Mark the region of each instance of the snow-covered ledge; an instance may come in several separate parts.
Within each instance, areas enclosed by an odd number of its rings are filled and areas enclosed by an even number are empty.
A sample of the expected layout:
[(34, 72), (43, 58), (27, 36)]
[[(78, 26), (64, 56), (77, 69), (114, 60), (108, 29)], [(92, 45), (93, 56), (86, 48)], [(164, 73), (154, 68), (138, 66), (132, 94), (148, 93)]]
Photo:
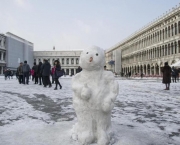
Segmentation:
[(79, 73), (74, 76), (72, 80), (73, 98), (73, 104), (77, 117), (78, 122), (73, 126), (72, 137), (74, 140), (78, 140), (81, 144), (86, 145), (96, 142), (99, 145), (108, 145), (110, 141), (111, 123), (111, 111), (114, 106), (114, 102), (119, 92), (119, 88), (118, 84), (115, 80), (112, 72), (104, 70), (105, 61), (105, 57), (104, 50), (98, 47), (94, 46), (85, 50), (81, 53), (80, 60), (80, 65), (83, 70)]

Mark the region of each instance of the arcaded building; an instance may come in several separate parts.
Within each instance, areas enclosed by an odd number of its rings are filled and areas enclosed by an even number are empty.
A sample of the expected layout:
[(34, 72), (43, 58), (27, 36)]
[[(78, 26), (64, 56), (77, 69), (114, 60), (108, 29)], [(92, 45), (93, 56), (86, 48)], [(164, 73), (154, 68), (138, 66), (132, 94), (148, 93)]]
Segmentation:
[[(113, 72), (119, 72), (119, 67), (121, 67), (121, 71), (126, 75), (129, 71), (132, 74), (138, 74), (143, 73), (147, 75), (161, 75), (161, 67), (163, 67), (165, 62), (167, 62), (171, 65), (180, 59), (180, 7), (176, 7), (162, 16), (141, 29), (141, 30), (135, 33), (129, 37), (125, 40), (119, 43), (106, 51), (106, 60), (108, 68), (113, 68)], [(121, 57), (121, 61), (116, 61), (117, 57)], [(120, 55), (115, 53), (118, 51), (121, 51)], [(114, 60), (114, 64), (110, 63)], [(118, 69), (115, 68), (119, 65)]]
[(4, 34), (0, 34), (0, 75), (2, 75), (4, 70), (6, 66), (6, 60), (5, 62), (6, 56), (5, 58), (6, 54), (6, 50), (5, 45), (6, 36)]
[(55, 60), (59, 60), (61, 64), (61, 68), (64, 69), (66, 74), (69, 75), (73, 75), (77, 73), (77, 69), (79, 65), (79, 61), (80, 55), (82, 51), (83, 50), (77, 50), (61, 51), (57, 51), (53, 50), (55, 51), (34, 51), (34, 63), (35, 61), (38, 65), (39, 62), (43, 62), (44, 59), (47, 59), (50, 63), (52, 67)]

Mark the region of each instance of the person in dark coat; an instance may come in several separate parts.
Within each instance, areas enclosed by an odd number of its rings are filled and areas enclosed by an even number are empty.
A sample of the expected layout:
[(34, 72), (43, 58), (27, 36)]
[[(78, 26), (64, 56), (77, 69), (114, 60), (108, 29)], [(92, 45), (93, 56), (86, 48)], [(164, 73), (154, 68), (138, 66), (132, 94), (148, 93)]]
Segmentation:
[(175, 67), (174, 69), (174, 65), (172, 68), (172, 76), (173, 84), (175, 82), (176, 84), (176, 80), (178, 75), (178, 71)]
[(33, 65), (32, 70), (34, 70), (35, 85), (36, 84), (38, 84), (38, 64), (37, 66), (35, 61), (34, 63), (34, 67)]
[[(27, 61), (24, 61), (24, 63), (22, 67), (23, 73), (23, 84), (26, 84), (24, 83), (29, 84), (29, 77), (30, 67), (27, 63)], [(26, 79), (26, 83), (25, 81)]]
[(50, 66), (50, 63), (48, 62), (49, 61), (45, 59), (44, 62), (44, 64), (42, 65), (42, 69), (43, 83), (45, 88), (48, 84), (50, 88), (51, 87), (52, 87), (50, 80), (51, 64)]
[(39, 79), (39, 85), (42, 85), (43, 81), (42, 80), (42, 62), (39, 62), (37, 74)]
[(23, 68), (22, 70), (23, 63), (21, 61), (20, 65), (17, 70), (19, 77), (19, 84), (22, 84), (23, 82)]
[(163, 75), (163, 79), (162, 84), (163, 82), (166, 86), (165, 90), (169, 90), (170, 89), (171, 77), (171, 68), (168, 64), (168, 62), (165, 62), (165, 65), (162, 70)]
[[(56, 85), (56, 88), (55, 86), (54, 90), (58, 90), (57, 89), (58, 84), (59, 85), (61, 90), (62, 88), (62, 87), (59, 81), (59, 75), (58, 77), (57, 73), (63, 70), (61, 70), (61, 68), (59, 60), (57, 60), (54, 62), (55, 70), (54, 77)], [(64, 72), (62, 72), (62, 73), (63, 73)]]

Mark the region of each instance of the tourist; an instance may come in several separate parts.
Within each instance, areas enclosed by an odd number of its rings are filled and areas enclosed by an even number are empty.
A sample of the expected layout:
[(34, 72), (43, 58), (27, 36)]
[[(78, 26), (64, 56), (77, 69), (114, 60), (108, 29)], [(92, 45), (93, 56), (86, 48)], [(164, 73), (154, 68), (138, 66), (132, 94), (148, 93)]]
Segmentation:
[(30, 67), (27, 63), (27, 61), (24, 61), (24, 63), (22, 67), (23, 73), (23, 84), (27, 84), (28, 86), (29, 82), (29, 77)]
[(37, 74), (39, 79), (39, 85), (42, 85), (43, 82), (42, 77), (42, 62), (39, 62)]
[(34, 66), (32, 68), (33, 72), (34, 70), (34, 75), (35, 83), (33, 84), (38, 84), (38, 65), (37, 67), (36, 62), (34, 62)]
[(42, 65), (42, 69), (43, 83), (45, 88), (48, 84), (50, 88), (51, 87), (52, 87), (50, 80), (50, 73), (51, 69), (50, 71), (51, 67), (51, 66), (49, 62), (47, 61), (49, 60), (44, 59), (44, 64)]
[(52, 82), (53, 85), (55, 80), (55, 78), (54, 80), (55, 70), (55, 63), (54, 61), (54, 65), (51, 70)]
[(162, 69), (163, 77), (162, 84), (163, 82), (166, 86), (165, 90), (169, 90), (170, 89), (171, 77), (171, 68), (168, 64), (168, 62), (165, 62), (165, 65)]
[(173, 84), (175, 82), (176, 84), (176, 79), (178, 74), (178, 70), (176, 68), (175, 69), (173, 65), (172, 70), (172, 76)]
[(17, 71), (19, 78), (19, 84), (22, 84), (23, 82), (23, 70), (22, 66), (23, 68), (23, 63), (21, 62), (19, 67), (18, 67)]
[(54, 90), (58, 90), (57, 89), (58, 84), (60, 87), (61, 90), (62, 88), (62, 87), (59, 81), (59, 76), (60, 78), (63, 74), (63, 72), (61, 70), (61, 66), (59, 60), (56, 60), (54, 63), (55, 68), (54, 77), (56, 85), (54, 89)]

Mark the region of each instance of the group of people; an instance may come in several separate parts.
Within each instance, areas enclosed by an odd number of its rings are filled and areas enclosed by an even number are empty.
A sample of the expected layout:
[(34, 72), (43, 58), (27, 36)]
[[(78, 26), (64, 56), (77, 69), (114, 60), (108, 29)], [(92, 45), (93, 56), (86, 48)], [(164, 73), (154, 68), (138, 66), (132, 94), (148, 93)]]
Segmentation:
[[(56, 82), (55, 83), (56, 85), (54, 89), (55, 90), (59, 89), (58, 88), (58, 85), (62, 90), (62, 86), (59, 81), (59, 77), (60, 77), (66, 74), (65, 73), (63, 69), (61, 69), (61, 66), (59, 60), (55, 60), (54, 63), (54, 65), (51, 70), (51, 66), (48, 60), (44, 59), (43, 62), (39, 62), (38, 66), (35, 61), (31, 70), (30, 67), (27, 63), (27, 61), (24, 61), (24, 63), (21, 62), (19, 68), (18, 66), (17, 71), (18, 79), (20, 84), (29, 84), (29, 79), (31, 75), (32, 77), (32, 82), (33, 80), (35, 85), (36, 84), (43, 85), (44, 87), (48, 87), (46, 86), (52, 87), (52, 83)], [(52, 77), (52, 82), (51, 84), (50, 77), (51, 75)]]
[(13, 78), (14, 73), (12, 73), (14, 72), (9, 69), (5, 69), (4, 72), (5, 80), (7, 80), (7, 78), (10, 79), (10, 77)]
[(173, 81), (174, 82), (176, 83), (177, 79), (179, 82), (179, 73), (180, 71), (174, 67), (171, 68), (168, 64), (168, 62), (165, 62), (163, 69), (162, 67), (163, 78), (162, 82), (164, 83), (166, 87), (165, 90), (170, 90), (171, 76)]

